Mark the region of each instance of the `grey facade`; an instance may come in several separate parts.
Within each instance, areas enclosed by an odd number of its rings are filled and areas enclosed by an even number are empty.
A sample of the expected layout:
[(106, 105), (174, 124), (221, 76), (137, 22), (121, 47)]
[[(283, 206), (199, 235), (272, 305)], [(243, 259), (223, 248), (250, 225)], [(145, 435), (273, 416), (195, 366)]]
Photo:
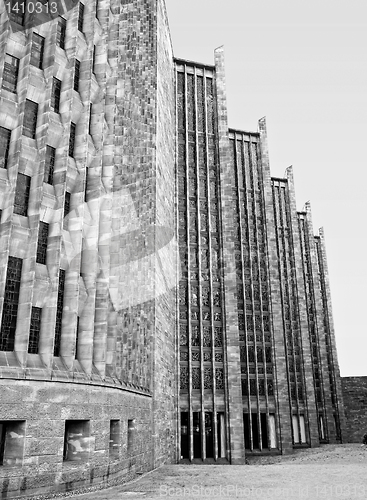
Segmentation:
[(174, 59), (163, 0), (133, 1), (101, 0), (78, 5), (55, 20), (22, 30), (17, 19), (10, 20), (5, 10), (0, 13), (0, 386), (0, 482), (3, 498), (34, 492), (59, 491), (126, 480), (165, 463), (191, 460), (245, 463), (247, 455), (291, 452), (294, 448), (340, 441), (343, 416), (323, 233), (314, 237), (309, 206), (297, 213), (291, 170), (284, 179), (271, 178), (267, 148), (265, 119), (260, 120), (258, 133), (228, 129), (223, 50), (217, 49), (213, 67)]

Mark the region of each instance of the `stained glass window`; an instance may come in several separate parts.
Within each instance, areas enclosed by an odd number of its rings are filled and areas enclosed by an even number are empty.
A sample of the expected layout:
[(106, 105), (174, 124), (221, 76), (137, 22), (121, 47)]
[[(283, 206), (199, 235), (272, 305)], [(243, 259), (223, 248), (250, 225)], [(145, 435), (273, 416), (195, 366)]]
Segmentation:
[(43, 264), (46, 264), (47, 250), (48, 239), (49, 225), (46, 223), (41, 221), (39, 225), (38, 241), (36, 258), (36, 262)]
[(55, 328), (54, 351), (54, 356), (60, 356), (61, 336), (62, 330), (62, 323), (63, 305), (64, 299), (65, 277), (65, 271), (60, 269), (59, 280), (58, 292), (57, 299), (57, 304), (56, 319)]
[(19, 173), (17, 177), (14, 206), (14, 213), (24, 216), (27, 216), (29, 199), (31, 179), (30, 177), (23, 174)]
[(42, 309), (37, 307), (32, 307), (31, 312), (30, 327), (28, 347), (28, 353), (37, 354), (39, 349), (39, 342), (41, 323), (41, 317)]
[(19, 67), (19, 59), (9, 54), (5, 54), (4, 67), (2, 84), (2, 88), (3, 88), (13, 93), (16, 93), (18, 77)]
[(0, 168), (7, 168), (11, 136), (11, 130), (1, 127), (0, 128)]
[(38, 108), (38, 104), (30, 100), (26, 99), (24, 114), (23, 127), (23, 135), (34, 139), (36, 135), (37, 122)]
[(17, 322), (17, 318), (19, 298), (20, 287), (22, 268), (22, 260), (18, 258), (10, 256), (8, 260), (8, 266), (5, 287), (4, 303), (3, 310), (0, 334), (0, 351), (14, 351), (15, 334)]

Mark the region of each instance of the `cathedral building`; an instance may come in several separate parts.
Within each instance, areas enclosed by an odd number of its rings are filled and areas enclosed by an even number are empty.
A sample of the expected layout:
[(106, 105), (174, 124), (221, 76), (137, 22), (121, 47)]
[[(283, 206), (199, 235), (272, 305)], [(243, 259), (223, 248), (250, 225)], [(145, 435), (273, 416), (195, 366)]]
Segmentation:
[(58, 2), (55, 13), (48, 2), (42, 2), (42, 15), (36, 15), (37, 2), (23, 2), (24, 9), (16, 12), (2, 1), (0, 8), (0, 486), (3, 499), (36, 492), (65, 491), (129, 480), (162, 464), (184, 462), (244, 464), (248, 456), (291, 453), (294, 449), (341, 442), (344, 419), (323, 230), (314, 235), (309, 204), (297, 212), (292, 171), (289, 167), (284, 178), (271, 177), (265, 118), (259, 121), (257, 133), (232, 129), (227, 122), (223, 48), (216, 49), (214, 66), (174, 58), (164, 0), (92, 0), (88, 2)]

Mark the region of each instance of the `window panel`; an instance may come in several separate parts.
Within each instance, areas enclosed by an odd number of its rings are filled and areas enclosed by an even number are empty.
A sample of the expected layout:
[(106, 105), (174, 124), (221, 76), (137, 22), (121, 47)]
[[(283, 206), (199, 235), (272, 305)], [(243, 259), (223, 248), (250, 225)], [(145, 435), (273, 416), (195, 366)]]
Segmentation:
[(64, 18), (60, 17), (58, 20), (57, 29), (57, 35), (56, 42), (59, 47), (63, 49), (65, 48), (65, 42), (66, 30), (67, 22)]
[(61, 81), (54, 77), (53, 80), (52, 84), (51, 103), (51, 108), (57, 113), (59, 113), (60, 107), (61, 84)]
[(11, 132), (11, 130), (1, 127), (0, 128), (0, 168), (7, 168), (8, 159), (10, 146)]
[(38, 104), (32, 101), (27, 99), (26, 101), (25, 108), (23, 126), (23, 135), (34, 139), (36, 135), (37, 120), (38, 110)]
[(22, 260), (18, 258), (10, 256), (8, 261), (8, 265), (5, 289), (4, 302), (1, 325), (0, 336), (0, 351), (14, 351), (15, 333), (16, 329), (20, 287), (22, 268)]
[(76, 126), (72, 121), (70, 127), (69, 147), (69, 156), (73, 158), (74, 156), (75, 139), (76, 127)]
[(32, 34), (32, 38), (31, 55), (30, 64), (38, 68), (42, 69), (43, 65), (44, 46), (45, 40), (43, 37), (35, 33)]
[(44, 182), (49, 184), (53, 184), (53, 180), (55, 161), (56, 152), (55, 148), (52, 147), (48, 145), (46, 147), (45, 165), (44, 176)]
[(40, 331), (41, 323), (41, 317), (42, 309), (37, 307), (32, 307), (31, 314), (30, 329), (29, 336), (28, 349), (28, 353), (33, 354), (38, 354), (39, 346)]
[(74, 90), (78, 92), (79, 90), (80, 71), (80, 61), (76, 59), (75, 62), (74, 82)]
[(14, 213), (24, 216), (27, 216), (30, 188), (31, 178), (23, 174), (19, 173), (17, 178), (14, 207)]
[(19, 59), (9, 54), (5, 54), (4, 68), (2, 86), (5, 89), (11, 92), (16, 93), (18, 77), (19, 67)]
[(81, 32), (83, 32), (83, 28), (84, 12), (84, 4), (80, 2), (79, 5), (78, 25), (78, 30)]
[(46, 264), (47, 250), (48, 236), (49, 228), (49, 224), (46, 223), (41, 221), (39, 227), (38, 241), (36, 258), (36, 262), (43, 264)]
[(60, 269), (59, 280), (57, 303), (56, 320), (55, 329), (54, 352), (54, 356), (56, 357), (60, 356), (61, 337), (62, 329), (62, 325), (63, 303), (64, 299), (65, 277), (65, 271)]

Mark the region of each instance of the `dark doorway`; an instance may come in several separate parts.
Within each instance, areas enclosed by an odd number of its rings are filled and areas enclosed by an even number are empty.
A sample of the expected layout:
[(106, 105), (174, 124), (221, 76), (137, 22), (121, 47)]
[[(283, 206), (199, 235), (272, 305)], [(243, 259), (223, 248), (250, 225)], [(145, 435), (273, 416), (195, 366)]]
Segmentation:
[(260, 416), (261, 425), (262, 443), (262, 449), (267, 448), (269, 447), (268, 442), (268, 435), (267, 418), (265, 413), (261, 413)]
[(202, 457), (201, 452), (201, 418), (200, 420), (201, 413), (199, 412), (193, 412), (193, 440), (194, 454), (194, 458), (200, 458)]
[(206, 458), (213, 458), (213, 423), (212, 412), (205, 412), (205, 427), (206, 449)]
[(256, 413), (252, 413), (251, 415), (252, 419), (252, 431), (253, 445), (253, 449), (258, 449), (259, 447), (259, 432), (258, 425), (257, 414)]
[(250, 445), (251, 440), (250, 437), (250, 429), (249, 418), (249, 414), (245, 413), (243, 415), (244, 435), (245, 445), (245, 449), (249, 449), (251, 448)]
[(188, 412), (181, 412), (181, 458), (185, 458), (183, 459), (189, 458), (189, 416)]

